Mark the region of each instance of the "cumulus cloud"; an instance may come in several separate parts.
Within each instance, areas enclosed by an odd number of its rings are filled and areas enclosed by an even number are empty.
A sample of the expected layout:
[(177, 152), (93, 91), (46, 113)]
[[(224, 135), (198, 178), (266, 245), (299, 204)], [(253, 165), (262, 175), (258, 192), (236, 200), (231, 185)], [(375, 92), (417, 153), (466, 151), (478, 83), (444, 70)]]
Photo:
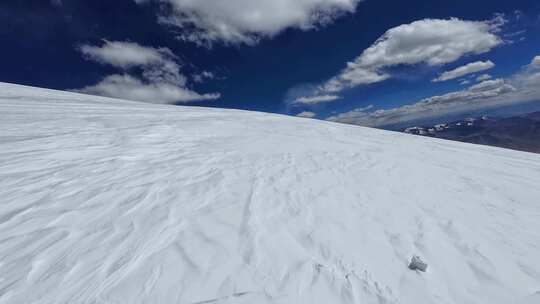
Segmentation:
[(467, 64), (463, 66), (456, 68), (452, 70), (443, 72), (439, 77), (433, 80), (433, 82), (438, 82), (445, 81), (461, 77), (470, 74), (478, 72), (487, 70), (496, 66), (492, 61), (488, 60), (486, 61), (479, 61)]
[(338, 99), (340, 99), (340, 97), (335, 95), (322, 95), (318, 96), (303, 96), (295, 99), (294, 103), (309, 104), (316, 104), (321, 103), (334, 101)]
[(301, 117), (308, 118), (312, 118), (316, 116), (316, 113), (309, 111), (304, 111), (302, 112), (301, 112), (297, 114), (296, 115), (296, 116)]
[(479, 76), (476, 79), (477, 82), (480, 82), (491, 79), (492, 77), (491, 75), (487, 74), (483, 74)]
[(354, 12), (360, 0), (229, 0), (225, 1), (205, 0), (134, 0), (140, 4), (151, 2), (165, 3), (159, 17), (160, 22), (180, 28), (180, 38), (203, 45), (211, 45), (212, 42), (219, 41), (236, 44), (242, 43), (249, 44), (255, 44), (262, 38), (271, 37), (288, 28), (295, 28), (307, 30), (331, 23), (341, 15)]
[(362, 108), (329, 117), (327, 120), (338, 122), (368, 126), (379, 126), (390, 125), (425, 118), (433, 117), (465, 110), (479, 109), (523, 102), (540, 101), (540, 56), (537, 56), (527, 65), (506, 79), (498, 79), (486, 80), (471, 86), (467, 89), (427, 98), (411, 104), (389, 109), (372, 110), (372, 108)]
[[(188, 88), (187, 79), (180, 71), (181, 67), (175, 55), (167, 48), (158, 48), (143, 46), (132, 42), (110, 41), (105, 40), (102, 46), (83, 45), (78, 48), (85, 58), (105, 65), (109, 65), (121, 69), (125, 74), (117, 74), (108, 76), (98, 83), (81, 89), (73, 90), (78, 92), (154, 103), (164, 103), (185, 102), (216, 99), (220, 97), (219, 93), (200, 94)], [(133, 76), (138, 71), (140, 76)]]
[(495, 18), (487, 21), (467, 21), (454, 18), (446, 20), (436, 19), (425, 19), (398, 26), (389, 30), (352, 62), (347, 63), (347, 67), (320, 87), (315, 95), (326, 93), (336, 93), (348, 88), (379, 82), (393, 77), (387, 69), (394, 66), (405, 65), (426, 64), (432, 66), (438, 66), (453, 62), (464, 56), (471, 54), (479, 54), (487, 52), (503, 42), (496, 34), (505, 21), (501, 15)]

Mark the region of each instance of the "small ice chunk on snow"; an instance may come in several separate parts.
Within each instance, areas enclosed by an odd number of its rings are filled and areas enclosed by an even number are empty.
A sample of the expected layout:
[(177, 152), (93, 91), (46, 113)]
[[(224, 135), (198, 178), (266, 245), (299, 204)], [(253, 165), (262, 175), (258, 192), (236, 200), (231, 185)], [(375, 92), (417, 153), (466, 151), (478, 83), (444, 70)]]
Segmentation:
[(428, 265), (424, 262), (423, 262), (419, 256), (413, 256), (410, 263), (409, 264), (409, 269), (414, 270), (421, 270), (419, 271), (425, 272), (426, 270)]

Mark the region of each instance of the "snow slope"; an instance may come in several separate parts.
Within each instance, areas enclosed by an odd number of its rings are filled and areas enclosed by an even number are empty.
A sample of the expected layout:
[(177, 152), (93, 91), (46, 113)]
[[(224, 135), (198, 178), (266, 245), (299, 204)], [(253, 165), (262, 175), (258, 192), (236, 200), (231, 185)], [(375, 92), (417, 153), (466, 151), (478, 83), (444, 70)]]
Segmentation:
[[(434, 139), (320, 121), (244, 111), (152, 105), (0, 83), (0, 303), (446, 303), (536, 303), (540, 296), (540, 155)], [(408, 270), (407, 262), (416, 253), (430, 265), (426, 273)]]

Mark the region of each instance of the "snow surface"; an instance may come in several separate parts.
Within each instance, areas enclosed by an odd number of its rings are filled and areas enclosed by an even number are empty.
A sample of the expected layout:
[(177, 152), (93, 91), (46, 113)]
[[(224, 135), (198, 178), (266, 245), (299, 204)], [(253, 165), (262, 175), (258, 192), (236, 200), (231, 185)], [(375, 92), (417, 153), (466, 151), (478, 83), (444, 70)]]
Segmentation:
[[(0, 303), (454, 303), (540, 303), (540, 155), (441, 140), (307, 119), (244, 111), (152, 105), (0, 83)], [(418, 255), (429, 264), (426, 274), (407, 269), (411, 256)]]

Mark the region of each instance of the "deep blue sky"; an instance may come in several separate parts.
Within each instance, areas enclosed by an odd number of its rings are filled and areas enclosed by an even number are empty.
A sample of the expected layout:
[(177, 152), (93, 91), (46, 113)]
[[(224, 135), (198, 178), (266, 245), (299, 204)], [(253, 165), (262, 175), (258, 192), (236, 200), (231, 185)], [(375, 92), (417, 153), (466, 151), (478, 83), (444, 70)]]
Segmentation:
[[(221, 92), (220, 100), (194, 103), (198, 105), (247, 109), (292, 114), (305, 110), (313, 111), (324, 117), (334, 112), (342, 112), (371, 104), (383, 109), (410, 103), (429, 96), (440, 94), (463, 88), (457, 81), (433, 83), (428, 80), (443, 71), (477, 60), (491, 60), (498, 65), (489, 72), (495, 77), (506, 77), (531, 61), (535, 55), (540, 55), (540, 2), (536, 0), (492, 1), (455, 0), (451, 1), (416, 0), (408, 1), (369, 0), (359, 3), (355, 14), (346, 14), (331, 24), (312, 31), (289, 29), (274, 37), (265, 39), (255, 45), (227, 45), (217, 42), (209, 49), (176, 38), (178, 29), (168, 28), (157, 22), (155, 7), (150, 5), (141, 6), (130, 0), (96, 0), (90, 1), (64, 0), (59, 7), (46, 0), (9, 0), (0, 2), (0, 81), (58, 89), (76, 89), (96, 83), (106, 75), (114, 73), (116, 69), (84, 59), (76, 47), (83, 44), (98, 45), (105, 39), (112, 41), (132, 41), (144, 46), (167, 47), (184, 62), (183, 74), (197, 73), (204, 70), (213, 72), (218, 78), (192, 86), (199, 92)], [(491, 19), (496, 12), (511, 16), (517, 9), (524, 13), (521, 19), (510, 21), (503, 30), (508, 33), (524, 30), (525, 40), (511, 45), (500, 46), (485, 54), (466, 57), (442, 67), (416, 66), (397, 69), (395, 78), (386, 81), (345, 91), (340, 101), (307, 108), (289, 106), (287, 95), (290, 89), (301, 84), (319, 84), (335, 75), (390, 28), (425, 18), (446, 19), (450, 17), (478, 21)]]

